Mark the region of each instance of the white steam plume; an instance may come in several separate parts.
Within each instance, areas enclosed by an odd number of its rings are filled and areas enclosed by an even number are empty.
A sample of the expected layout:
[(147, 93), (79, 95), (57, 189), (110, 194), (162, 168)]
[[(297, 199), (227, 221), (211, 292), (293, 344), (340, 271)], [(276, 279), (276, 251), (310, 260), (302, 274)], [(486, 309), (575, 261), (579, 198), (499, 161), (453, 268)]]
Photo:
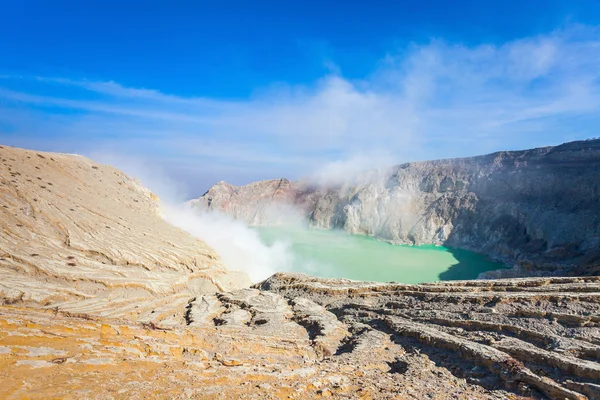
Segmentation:
[(176, 183), (155, 166), (143, 160), (120, 156), (113, 152), (93, 154), (92, 158), (106, 164), (114, 165), (133, 177), (139, 178), (142, 183), (161, 198), (161, 211), (164, 219), (170, 223), (204, 241), (218, 253), (228, 269), (246, 272), (254, 283), (267, 278), (277, 271), (288, 270), (293, 265), (294, 257), (287, 242), (279, 241), (269, 246), (262, 242), (258, 233), (247, 226), (242, 222), (237, 221), (226, 215), (214, 212), (206, 213), (200, 213), (187, 207), (184, 202), (186, 195)]
[(290, 251), (288, 243), (278, 241), (270, 246), (263, 243), (258, 233), (242, 222), (235, 220), (227, 215), (215, 212), (206, 212), (200, 213), (181, 204), (174, 205), (170, 204), (163, 204), (162, 210), (165, 219), (172, 224), (203, 240), (219, 254), (226, 266), (230, 269), (243, 271), (247, 273), (254, 283), (265, 279), (276, 272), (280, 271), (293, 264), (293, 255)]
[(316, 170), (303, 180), (311, 184), (323, 187), (336, 187), (348, 184), (363, 184), (370, 183), (383, 177), (391, 166), (398, 163), (388, 152), (371, 152), (367, 153), (359, 154), (343, 159), (327, 163)]

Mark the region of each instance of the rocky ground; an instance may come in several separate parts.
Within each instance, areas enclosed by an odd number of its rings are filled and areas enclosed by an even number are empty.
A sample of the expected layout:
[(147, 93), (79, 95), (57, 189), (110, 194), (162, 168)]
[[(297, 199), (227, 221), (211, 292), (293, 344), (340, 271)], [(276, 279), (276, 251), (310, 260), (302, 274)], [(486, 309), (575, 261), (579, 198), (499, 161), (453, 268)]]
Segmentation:
[(74, 316), (56, 309), (35, 309), (12, 306), (0, 307), (0, 398), (192, 398), (301, 399), (327, 397), (357, 399), (427, 398), (444, 399), (600, 399), (600, 278), (525, 279), (514, 281), (465, 281), (424, 285), (401, 285), (318, 279), (295, 274), (278, 274), (253, 288), (190, 298), (179, 321), (164, 313), (145, 323), (86, 315)]

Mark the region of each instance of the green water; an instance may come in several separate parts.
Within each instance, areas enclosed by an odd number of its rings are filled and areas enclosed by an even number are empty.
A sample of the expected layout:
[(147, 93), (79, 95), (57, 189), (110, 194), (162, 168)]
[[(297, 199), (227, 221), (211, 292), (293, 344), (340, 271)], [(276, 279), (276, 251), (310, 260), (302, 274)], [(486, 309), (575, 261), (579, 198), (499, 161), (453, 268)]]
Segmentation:
[(265, 244), (271, 245), (278, 240), (288, 243), (294, 258), (288, 267), (288, 272), (300, 272), (320, 277), (343, 278), (358, 280), (387, 282), (418, 283), (446, 280), (475, 279), (482, 272), (505, 268), (504, 264), (493, 261), (482, 255), (468, 251), (431, 245), (415, 246), (399, 246), (381, 242), (370, 237), (328, 231), (278, 228), (256, 228)]

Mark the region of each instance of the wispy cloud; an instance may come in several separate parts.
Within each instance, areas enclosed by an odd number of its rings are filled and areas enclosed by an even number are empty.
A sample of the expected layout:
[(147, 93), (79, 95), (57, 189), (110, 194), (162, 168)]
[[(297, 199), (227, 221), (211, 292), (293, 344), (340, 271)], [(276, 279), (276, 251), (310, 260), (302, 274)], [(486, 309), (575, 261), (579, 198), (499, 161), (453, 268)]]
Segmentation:
[(261, 89), (254, 97), (241, 101), (183, 97), (150, 89), (130, 88), (111, 81), (103, 82), (50, 77), (22, 77), (0, 74), (0, 139), (9, 144), (38, 147), (51, 150), (77, 151), (88, 155), (99, 149), (150, 159), (172, 170), (189, 168), (188, 185), (195, 185), (194, 194), (214, 181), (225, 179), (240, 183), (246, 180), (284, 176), (298, 178), (332, 162), (337, 175), (343, 160), (360, 159), (363, 167), (378, 167), (393, 160), (398, 162), (417, 159), (471, 155), (506, 148), (524, 148), (598, 135), (595, 128), (600, 120), (600, 30), (594, 27), (572, 26), (554, 32), (497, 45), (467, 46), (436, 39), (424, 44), (414, 44), (396, 53), (390, 52), (370, 75), (361, 80), (348, 80), (336, 69), (310, 86), (278, 85)]

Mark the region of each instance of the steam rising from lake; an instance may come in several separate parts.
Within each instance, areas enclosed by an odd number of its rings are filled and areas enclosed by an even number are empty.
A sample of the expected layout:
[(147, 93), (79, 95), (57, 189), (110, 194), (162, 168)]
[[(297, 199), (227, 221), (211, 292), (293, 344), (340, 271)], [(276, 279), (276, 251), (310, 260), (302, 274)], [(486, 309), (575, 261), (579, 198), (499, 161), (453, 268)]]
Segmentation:
[[(161, 214), (167, 221), (205, 242), (217, 252), (228, 269), (246, 272), (253, 282), (259, 282), (280, 271), (301, 272), (317, 276), (344, 278), (375, 281), (394, 281), (410, 283), (452, 279), (474, 279), (481, 272), (502, 268), (502, 264), (492, 262), (479, 255), (464, 251), (431, 246), (416, 247), (404, 246), (393, 246), (368, 237), (351, 235), (342, 232), (309, 230), (308, 225), (299, 212), (288, 205), (275, 205), (265, 212), (269, 221), (283, 226), (275, 228), (251, 228), (227, 215), (216, 212), (200, 212), (187, 206), (183, 193), (174, 182), (151, 166), (134, 162), (129, 159), (116, 159), (111, 156), (108, 160), (135, 177), (139, 177), (144, 185), (154, 191), (161, 198)], [(324, 184), (340, 183), (341, 174), (336, 168), (321, 177)], [(382, 171), (358, 175), (362, 179), (375, 179)], [(107, 155), (96, 157), (106, 162)]]
[(264, 243), (258, 232), (249, 228), (245, 223), (235, 220), (224, 214), (213, 212), (201, 213), (183, 206), (164, 205), (163, 213), (166, 220), (176, 226), (203, 240), (220, 255), (224, 263), (229, 269), (247, 272), (253, 282), (258, 282), (267, 278), (276, 272), (286, 270), (287, 266), (295, 264), (294, 256), (290, 249), (290, 242), (277, 240), (268, 245)]

